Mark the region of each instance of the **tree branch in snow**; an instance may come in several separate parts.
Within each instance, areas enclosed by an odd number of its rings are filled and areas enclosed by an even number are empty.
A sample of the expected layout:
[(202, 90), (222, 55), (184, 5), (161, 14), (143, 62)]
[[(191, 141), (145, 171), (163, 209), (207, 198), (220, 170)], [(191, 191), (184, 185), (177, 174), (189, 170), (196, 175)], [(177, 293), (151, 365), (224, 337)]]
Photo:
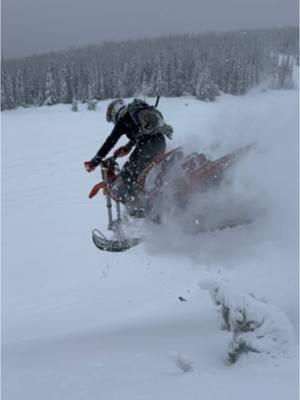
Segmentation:
[(283, 312), (273, 305), (269, 304), (264, 300), (258, 299), (251, 294), (243, 293), (235, 288), (232, 284), (226, 283), (216, 280), (206, 280), (199, 283), (202, 289), (208, 290), (215, 305), (217, 306), (221, 316), (221, 329), (226, 330), (232, 333), (232, 338), (227, 351), (228, 359), (232, 364), (240, 358), (242, 354), (253, 353), (264, 354), (273, 357), (277, 357), (285, 355), (289, 352), (289, 347), (293, 339), (293, 329), (290, 322)]

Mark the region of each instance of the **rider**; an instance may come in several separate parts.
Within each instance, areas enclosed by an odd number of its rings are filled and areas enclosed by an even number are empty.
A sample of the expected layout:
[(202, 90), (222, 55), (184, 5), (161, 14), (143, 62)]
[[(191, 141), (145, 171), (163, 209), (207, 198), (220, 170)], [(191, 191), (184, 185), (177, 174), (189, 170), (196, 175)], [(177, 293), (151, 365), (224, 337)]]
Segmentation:
[(164, 153), (166, 149), (166, 143), (165, 136), (171, 139), (173, 130), (171, 126), (166, 124), (161, 113), (154, 107), (139, 99), (134, 99), (132, 103), (127, 104), (122, 98), (111, 102), (108, 106), (106, 116), (107, 121), (115, 124), (114, 128), (95, 156), (95, 157), (85, 163), (85, 167), (88, 172), (93, 171), (101, 162), (111, 150), (124, 133), (128, 137), (129, 141), (126, 145), (121, 147), (114, 153), (114, 157), (126, 155), (134, 148), (134, 149), (121, 171), (121, 176), (126, 189), (125, 202), (129, 200), (136, 201), (136, 185), (139, 174), (158, 156)]

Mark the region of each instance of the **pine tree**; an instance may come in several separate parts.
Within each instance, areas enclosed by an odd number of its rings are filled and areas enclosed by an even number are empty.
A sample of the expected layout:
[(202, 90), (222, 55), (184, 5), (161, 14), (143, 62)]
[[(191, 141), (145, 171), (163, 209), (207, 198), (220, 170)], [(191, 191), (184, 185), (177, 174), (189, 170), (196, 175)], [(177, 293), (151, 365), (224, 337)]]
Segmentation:
[(3, 110), (8, 109), (14, 109), (16, 106), (12, 81), (10, 75), (4, 71), (2, 69), (1, 74), (1, 109)]
[(97, 97), (100, 101), (101, 100), (105, 98), (105, 88), (103, 76), (101, 72), (99, 73), (100, 77), (98, 78), (97, 87)]
[(24, 80), (23, 75), (20, 69), (18, 69), (17, 72), (15, 86), (15, 94), (16, 104), (19, 106), (25, 106), (26, 102), (25, 101), (25, 93)]
[(1, 111), (9, 109), (7, 101), (6, 89), (4, 73), (5, 72), (1, 71)]
[(219, 91), (218, 87), (211, 79), (208, 73), (206, 72), (201, 72), (199, 76), (196, 91), (196, 95), (197, 99), (204, 101), (215, 101), (216, 97), (219, 95)]
[[(165, 96), (181, 96), (188, 93), (209, 99), (215, 97), (218, 90), (236, 95), (245, 93), (250, 88), (266, 80), (272, 72), (272, 53), (277, 62), (273, 70), (273, 87), (292, 88), (292, 59), (299, 63), (297, 29), (291, 28), (278, 29), (242, 32), (213, 33), (190, 36), (174, 36), (132, 41), (109, 43), (45, 55), (28, 57), (17, 60), (3, 60), (2, 66), (7, 76), (2, 85), (4, 107), (12, 108), (17, 105), (34, 104), (54, 104), (58, 102), (71, 103), (73, 98), (86, 102), (89, 96), (88, 92), (90, 89), (97, 100), (118, 97), (131, 97), (138, 93), (154, 96), (158, 93)], [(200, 73), (207, 73), (210, 87), (205, 96), (201, 93), (205, 80)], [(286, 54), (281, 59), (278, 66), (278, 54)]]
[(155, 90), (155, 94), (158, 95), (167, 95), (168, 93), (167, 88), (167, 84), (165, 80), (163, 78), (162, 68), (161, 65), (159, 65), (156, 72), (155, 81), (155, 86), (154, 84)]
[(40, 81), (38, 87), (37, 101), (37, 105), (42, 106), (44, 104), (45, 98), (45, 86), (44, 82)]
[(293, 75), (293, 66), (294, 62), (293, 58), (289, 56), (285, 56), (273, 55), (272, 58), (272, 74), (271, 81), (270, 85), (271, 89), (290, 89), (294, 88)]
[(291, 57), (289, 56), (283, 56), (280, 63), (278, 66), (278, 88), (281, 89), (291, 89), (294, 87), (293, 78), (293, 61)]
[(181, 59), (178, 56), (176, 59), (169, 64), (169, 81), (168, 94), (169, 96), (178, 97), (183, 95), (184, 89), (184, 87), (182, 65)]
[(61, 87), (60, 102), (67, 104), (68, 102), (68, 91), (67, 84), (64, 78), (61, 78)]
[(52, 68), (49, 68), (47, 72), (46, 78), (45, 89), (45, 98), (44, 105), (52, 105), (56, 103), (57, 103), (57, 97), (58, 99), (56, 86), (53, 75)]
[(91, 111), (95, 111), (97, 106), (97, 101), (94, 97), (93, 93), (92, 86), (91, 84), (88, 84), (88, 94), (87, 105), (87, 109)]
[(24, 71), (24, 82), (25, 82), (24, 86), (25, 98), (25, 102), (24, 100), (25, 105), (34, 105), (35, 101), (35, 80), (33, 72), (31, 67), (29, 65)]
[(73, 68), (72, 70), (71, 66), (67, 65), (64, 70), (64, 79), (66, 87), (65, 92), (65, 103), (72, 103), (73, 99), (73, 98), (75, 95), (74, 75)]

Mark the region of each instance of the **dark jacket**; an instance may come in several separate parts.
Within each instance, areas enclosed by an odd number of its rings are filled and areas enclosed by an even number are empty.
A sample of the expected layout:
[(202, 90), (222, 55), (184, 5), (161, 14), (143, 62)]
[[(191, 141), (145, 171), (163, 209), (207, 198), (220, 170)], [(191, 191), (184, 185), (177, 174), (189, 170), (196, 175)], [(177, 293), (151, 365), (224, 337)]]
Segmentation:
[(95, 167), (96, 166), (99, 165), (102, 159), (108, 154), (118, 141), (122, 135), (126, 135), (128, 137), (129, 141), (126, 146), (128, 146), (129, 152), (133, 146), (137, 143), (137, 138), (139, 133), (139, 129), (137, 125), (133, 121), (128, 111), (117, 123), (111, 133), (106, 140), (99, 150), (96, 155), (91, 161)]

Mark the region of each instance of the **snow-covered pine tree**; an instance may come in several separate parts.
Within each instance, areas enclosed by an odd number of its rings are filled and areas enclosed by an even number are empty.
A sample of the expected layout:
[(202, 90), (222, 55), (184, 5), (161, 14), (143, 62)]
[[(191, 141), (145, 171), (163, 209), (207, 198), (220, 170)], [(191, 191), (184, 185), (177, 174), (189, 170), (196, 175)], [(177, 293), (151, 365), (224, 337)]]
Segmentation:
[(49, 106), (57, 103), (58, 98), (57, 94), (57, 90), (56, 85), (54, 80), (52, 68), (50, 67), (47, 72), (45, 86), (45, 96), (44, 105), (49, 105)]
[(41, 106), (42, 105), (44, 104), (45, 98), (45, 82), (43, 82), (42, 79), (39, 83), (38, 88), (37, 101), (37, 105)]
[(285, 55), (287, 56), (282, 56), (278, 66), (278, 89), (291, 89), (294, 87), (293, 76), (293, 64), (294, 62), (291, 56)]
[(295, 56), (295, 65), (299, 67), (299, 60), (300, 56), (298, 51)]
[(60, 102), (64, 103), (64, 104), (68, 103), (68, 97), (67, 84), (64, 78), (65, 77), (61, 77), (60, 84), (61, 89), (60, 92)]
[(61, 79), (61, 81), (63, 86), (61, 92), (61, 101), (64, 103), (68, 104), (72, 103), (75, 91), (74, 86), (74, 73), (72, 67), (71, 69), (71, 64), (65, 64), (62, 70)]
[(88, 86), (88, 94), (87, 105), (87, 109), (91, 111), (95, 111), (97, 107), (97, 101), (94, 97), (94, 94), (92, 89), (92, 85), (90, 83)]
[(291, 89), (294, 87), (293, 76), (293, 66), (294, 60), (290, 56), (284, 55), (272, 54), (272, 71), (270, 84), (270, 88), (275, 90), (282, 89)]
[[(200, 72), (209, 72), (210, 81), (218, 86), (220, 91), (237, 95), (245, 93), (249, 88), (262, 82), (271, 74), (270, 63), (272, 54), (285, 54), (298, 60), (298, 32), (296, 28), (280, 28), (278, 29), (241, 32), (211, 33), (191, 36), (187, 35), (179, 35), (133, 41), (104, 43), (97, 46), (90, 46), (57, 53), (28, 57), (17, 60), (3, 60), (2, 67), (11, 78), (13, 85), (13, 96), (15, 96), (17, 70), (21, 71), (18, 85), (21, 89), (18, 93), (18, 99), (22, 98), (22, 83), (25, 90), (25, 104), (35, 103), (41, 105), (45, 102), (50, 104), (58, 102), (72, 103), (73, 96), (82, 102), (87, 100), (88, 84), (91, 84), (94, 95), (98, 100), (116, 97), (131, 97), (138, 93), (148, 91), (145, 85), (149, 85), (149, 95), (179, 96), (189, 93), (195, 96)], [(290, 68), (286, 59), (280, 68), (280, 86), (291, 87)], [(8, 89), (6, 86), (5, 90), (7, 98)]]
[(60, 102), (67, 104), (72, 102), (72, 93), (71, 89), (70, 80), (69, 68), (65, 65), (60, 72), (59, 76), (60, 94)]
[(103, 77), (101, 69), (97, 69), (97, 67), (96, 65), (94, 80), (94, 87), (95, 97), (97, 100), (101, 100), (105, 98), (105, 90)]
[(122, 78), (121, 72), (119, 68), (118, 70), (117, 68), (113, 70), (112, 77), (112, 90), (113, 98), (121, 98), (126, 96), (126, 89), (124, 86), (124, 81)]
[(161, 64), (159, 64), (155, 75), (155, 84), (154, 86), (155, 90), (155, 94), (164, 95), (168, 95), (167, 84), (166, 80), (163, 78), (168, 74), (164, 74), (164, 77), (163, 74), (163, 70)]
[(15, 108), (16, 106), (14, 95), (13, 86), (11, 78), (9, 74), (2, 70), (1, 73), (1, 110), (7, 110)]
[(151, 95), (152, 90), (151, 88), (151, 84), (148, 82), (147, 77), (145, 71), (143, 74), (142, 82), (140, 90), (142, 96), (146, 97), (150, 95)]
[(8, 107), (6, 95), (6, 85), (4, 83), (4, 74), (2, 70), (1, 73), (1, 111), (8, 109)]
[(173, 81), (172, 93), (175, 97), (179, 97), (183, 95), (184, 89), (184, 78), (183, 73), (182, 58), (180, 57), (176, 57), (174, 64), (175, 69), (173, 73), (173, 79), (175, 79), (174, 83)]
[(25, 101), (25, 91), (23, 74), (21, 70), (19, 68), (17, 71), (15, 85), (15, 97), (17, 106), (25, 106), (26, 102)]
[(101, 100), (105, 98), (105, 88), (103, 75), (101, 70), (99, 73), (99, 76), (97, 84), (97, 97), (100, 101)]
[(139, 67), (139, 62), (137, 58), (136, 57), (136, 61), (137, 65), (132, 64), (134, 63), (128, 62), (124, 63), (122, 74), (123, 86), (122, 84), (123, 89), (123, 93), (125, 93), (124, 97), (133, 97), (139, 95), (141, 82), (140, 77), (141, 72), (138, 71)]
[(199, 76), (197, 85), (196, 90), (196, 95), (197, 99), (204, 101), (215, 101), (216, 97), (219, 95), (219, 91), (218, 87), (211, 79), (208, 72), (201, 72)]
[(24, 85), (25, 97), (25, 104), (28, 105), (34, 105), (35, 103), (35, 80), (33, 71), (31, 67), (30, 66), (24, 70), (24, 81), (26, 84)]

